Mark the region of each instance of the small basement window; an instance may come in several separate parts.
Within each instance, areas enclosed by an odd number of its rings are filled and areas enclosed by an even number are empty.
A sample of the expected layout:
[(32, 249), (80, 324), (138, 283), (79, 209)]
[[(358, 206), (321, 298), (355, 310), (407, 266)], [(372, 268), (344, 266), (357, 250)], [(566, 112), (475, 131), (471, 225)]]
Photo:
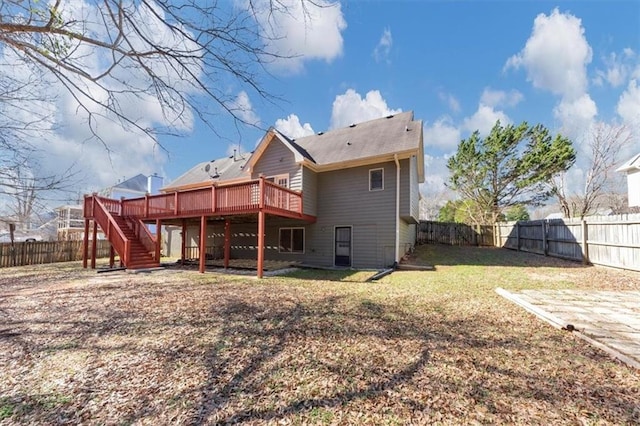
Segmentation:
[(384, 168), (379, 168), (377, 169), (373, 169), (369, 170), (369, 190), (371, 191), (384, 190)]
[(279, 228), (279, 253), (304, 253), (304, 228)]

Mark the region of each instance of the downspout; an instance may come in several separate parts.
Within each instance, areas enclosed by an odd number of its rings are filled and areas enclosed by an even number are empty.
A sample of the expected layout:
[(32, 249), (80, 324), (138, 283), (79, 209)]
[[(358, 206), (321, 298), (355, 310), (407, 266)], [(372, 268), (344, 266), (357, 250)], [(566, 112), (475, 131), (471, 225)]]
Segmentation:
[(395, 259), (394, 266), (398, 265), (400, 258), (400, 225), (399, 221), (400, 209), (400, 166), (397, 154), (394, 154), (394, 159), (396, 166), (396, 198), (395, 221)]

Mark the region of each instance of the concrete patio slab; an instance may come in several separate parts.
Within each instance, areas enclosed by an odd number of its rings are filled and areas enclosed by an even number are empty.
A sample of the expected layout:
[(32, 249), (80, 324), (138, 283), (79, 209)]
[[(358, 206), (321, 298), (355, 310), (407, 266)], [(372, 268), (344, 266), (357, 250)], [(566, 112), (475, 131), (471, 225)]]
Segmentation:
[(640, 369), (640, 291), (622, 291), (618, 292), (574, 290), (523, 290), (513, 293), (498, 287), (495, 292), (526, 309), (557, 328), (572, 328), (577, 335), (592, 344), (604, 350), (612, 356), (635, 368)]

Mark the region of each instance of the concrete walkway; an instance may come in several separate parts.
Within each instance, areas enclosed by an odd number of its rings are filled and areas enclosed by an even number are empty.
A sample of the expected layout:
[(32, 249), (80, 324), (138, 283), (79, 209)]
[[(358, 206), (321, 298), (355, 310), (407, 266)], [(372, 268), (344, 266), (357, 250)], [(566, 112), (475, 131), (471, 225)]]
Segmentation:
[(614, 357), (640, 370), (640, 291), (618, 291), (550, 290), (523, 290), (513, 294), (499, 287), (496, 292), (533, 313), (558, 328), (571, 329), (579, 336), (590, 343), (604, 350)]

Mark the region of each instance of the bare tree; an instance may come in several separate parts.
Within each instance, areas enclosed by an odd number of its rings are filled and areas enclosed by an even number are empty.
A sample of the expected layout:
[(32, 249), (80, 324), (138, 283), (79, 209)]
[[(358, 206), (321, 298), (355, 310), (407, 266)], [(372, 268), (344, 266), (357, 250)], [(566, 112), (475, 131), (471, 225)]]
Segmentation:
[(614, 175), (615, 167), (620, 160), (619, 155), (633, 139), (630, 130), (623, 124), (610, 125), (601, 122), (594, 125), (589, 132), (584, 146), (587, 150), (587, 167), (581, 192), (572, 192), (567, 188), (566, 173), (557, 175), (552, 179), (551, 186), (565, 217), (576, 217), (581, 218), (594, 213), (607, 202), (607, 194), (614, 192)]
[(56, 201), (56, 197), (69, 191), (76, 185), (76, 172), (71, 168), (59, 173), (51, 174), (41, 173), (36, 160), (32, 157), (26, 159), (21, 163), (15, 163), (10, 167), (0, 167), (0, 198), (3, 202), (4, 208), (0, 212), (20, 229), (29, 229), (34, 219), (38, 218), (43, 212), (48, 210), (47, 201)]
[[(41, 71), (45, 78), (60, 83), (77, 103), (79, 111), (85, 115), (91, 132), (108, 150), (109, 146), (97, 128), (97, 123), (102, 117), (115, 121), (126, 128), (154, 137), (158, 134), (178, 134), (194, 113), (215, 132), (214, 118), (225, 113), (237, 122), (248, 124), (242, 106), (237, 104), (228, 89), (229, 82), (239, 83), (244, 89), (272, 102), (278, 98), (264, 90), (260, 77), (265, 74), (264, 65), (282, 56), (268, 48), (267, 31), (262, 31), (255, 17), (257, 13), (288, 13), (288, 3), (280, 0), (248, 1), (244, 8), (234, 4), (191, 0), (103, 0), (86, 4), (80, 9), (65, 1), (39, 2), (35, 0), (5, 0), (0, 5), (0, 45), (14, 57)], [(151, 125), (126, 107), (132, 99), (157, 103), (163, 111), (164, 123)], [(325, 7), (324, 2), (300, 0), (307, 20), (307, 7)]]

